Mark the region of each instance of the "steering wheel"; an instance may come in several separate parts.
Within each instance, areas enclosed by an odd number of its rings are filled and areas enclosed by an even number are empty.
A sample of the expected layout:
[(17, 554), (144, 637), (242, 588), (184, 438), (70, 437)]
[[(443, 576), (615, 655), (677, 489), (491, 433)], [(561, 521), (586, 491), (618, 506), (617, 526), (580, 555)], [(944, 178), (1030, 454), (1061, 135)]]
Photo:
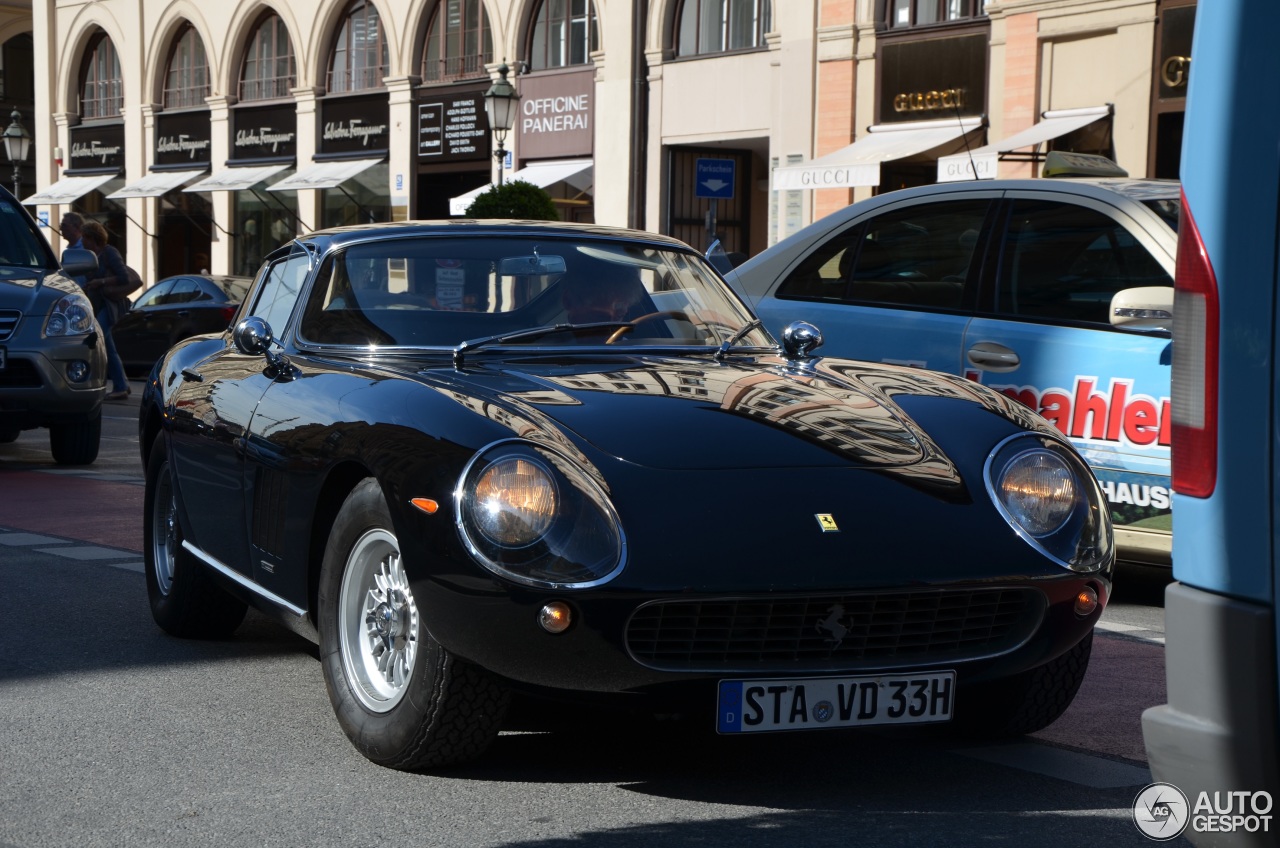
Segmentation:
[(667, 310), (650, 313), (636, 318), (616, 330), (606, 339), (605, 344), (613, 344), (625, 334), (643, 322), (659, 319), (675, 319), (693, 323), (685, 312), (677, 310)]

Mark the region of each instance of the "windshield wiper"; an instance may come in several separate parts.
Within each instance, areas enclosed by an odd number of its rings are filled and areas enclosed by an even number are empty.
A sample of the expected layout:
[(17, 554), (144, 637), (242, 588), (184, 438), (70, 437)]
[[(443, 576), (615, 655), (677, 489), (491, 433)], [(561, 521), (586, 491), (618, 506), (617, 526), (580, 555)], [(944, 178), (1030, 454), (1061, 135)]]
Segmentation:
[(608, 321), (589, 323), (564, 323), (544, 326), (508, 333), (494, 335), (463, 341), (453, 349), (453, 363), (455, 367), (461, 367), (466, 352), (491, 344), (502, 344), (515, 341), (523, 341), (558, 332), (613, 328), (629, 326), (631, 322), (621, 321)]
[(762, 327), (762, 321), (758, 318), (752, 320), (742, 327), (720, 345), (714, 356), (715, 360), (719, 360), (729, 353), (732, 348), (747, 335), (751, 332)]

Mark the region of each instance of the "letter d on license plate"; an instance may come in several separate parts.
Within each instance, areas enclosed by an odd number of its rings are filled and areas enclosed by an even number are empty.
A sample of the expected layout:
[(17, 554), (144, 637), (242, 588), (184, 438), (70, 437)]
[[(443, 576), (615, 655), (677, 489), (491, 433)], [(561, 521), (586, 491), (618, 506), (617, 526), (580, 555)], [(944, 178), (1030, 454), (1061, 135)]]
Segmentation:
[(721, 734), (873, 725), (941, 722), (950, 720), (953, 712), (955, 692), (955, 675), (953, 671), (931, 671), (918, 673), (875, 676), (762, 680), (724, 680), (719, 683), (717, 728)]

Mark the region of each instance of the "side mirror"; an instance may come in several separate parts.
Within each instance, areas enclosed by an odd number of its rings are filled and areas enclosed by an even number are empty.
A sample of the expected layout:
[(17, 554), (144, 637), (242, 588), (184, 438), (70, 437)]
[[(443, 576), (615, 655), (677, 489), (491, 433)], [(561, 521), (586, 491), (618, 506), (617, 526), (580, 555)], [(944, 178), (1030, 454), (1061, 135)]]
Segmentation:
[(1113, 295), (1110, 306), (1109, 319), (1112, 326), (1144, 331), (1171, 331), (1173, 318), (1174, 289), (1169, 286), (1154, 286), (1125, 289)]
[(240, 321), (235, 327), (232, 334), (233, 341), (237, 350), (244, 355), (255, 356), (261, 355), (265, 358), (267, 366), (262, 373), (270, 379), (286, 382), (295, 378), (300, 374), (286, 356), (270, 350), (274, 340), (270, 326), (262, 317), (250, 316)]
[(97, 272), (98, 266), (98, 256), (91, 251), (81, 248), (72, 248), (64, 251), (61, 258), (61, 264), (64, 274), (74, 277), (88, 276)]
[(794, 361), (803, 361), (813, 356), (813, 351), (822, 345), (824, 340), (821, 331), (813, 324), (803, 321), (793, 321), (782, 330), (782, 341), (784, 353), (787, 359)]
[(240, 321), (233, 330), (233, 341), (238, 351), (243, 354), (254, 356), (267, 354), (274, 339), (270, 325), (263, 319), (256, 316), (250, 316)]

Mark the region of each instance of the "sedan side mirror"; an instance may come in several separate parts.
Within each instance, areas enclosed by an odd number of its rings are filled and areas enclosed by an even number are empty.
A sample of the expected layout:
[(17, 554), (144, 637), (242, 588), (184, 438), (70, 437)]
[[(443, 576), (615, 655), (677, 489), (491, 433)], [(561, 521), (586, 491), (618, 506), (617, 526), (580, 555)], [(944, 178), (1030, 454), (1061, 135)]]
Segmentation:
[(1109, 317), (1110, 322), (1113, 326), (1143, 331), (1171, 331), (1173, 318), (1174, 289), (1168, 285), (1125, 289), (1112, 296)]

